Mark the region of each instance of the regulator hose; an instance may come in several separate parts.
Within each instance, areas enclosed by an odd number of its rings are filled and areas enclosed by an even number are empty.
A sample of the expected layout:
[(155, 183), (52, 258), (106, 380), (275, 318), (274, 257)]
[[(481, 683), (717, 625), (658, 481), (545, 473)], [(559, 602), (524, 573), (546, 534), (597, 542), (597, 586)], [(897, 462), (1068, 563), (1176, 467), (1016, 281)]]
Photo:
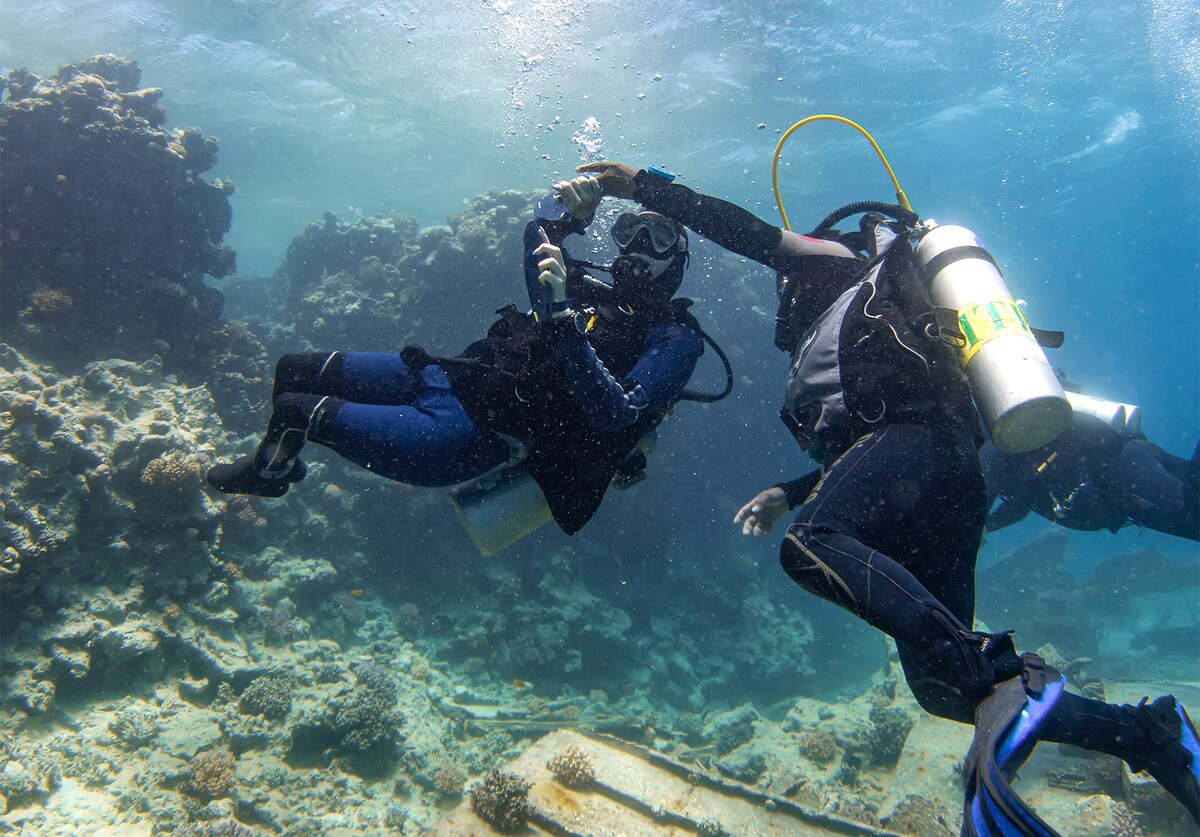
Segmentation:
[(831, 229), (838, 223), (851, 216), (868, 212), (877, 212), (909, 226), (915, 225), (919, 220), (919, 216), (914, 212), (902, 206), (878, 201), (865, 200), (851, 203), (837, 209), (825, 217), (809, 235), (813, 237), (819, 237), (822, 232)]
[(797, 129), (812, 122), (826, 120), (844, 124), (856, 130), (869, 142), (885, 169), (895, 191), (898, 205), (902, 209), (911, 213), (912, 207), (886, 157), (876, 141), (864, 128), (848, 118), (832, 114), (817, 114), (800, 120), (787, 129), (776, 144), (772, 161), (772, 185), (778, 209), (785, 229), (792, 229), (783, 205), (778, 180), (778, 163), (783, 148), (788, 139)]

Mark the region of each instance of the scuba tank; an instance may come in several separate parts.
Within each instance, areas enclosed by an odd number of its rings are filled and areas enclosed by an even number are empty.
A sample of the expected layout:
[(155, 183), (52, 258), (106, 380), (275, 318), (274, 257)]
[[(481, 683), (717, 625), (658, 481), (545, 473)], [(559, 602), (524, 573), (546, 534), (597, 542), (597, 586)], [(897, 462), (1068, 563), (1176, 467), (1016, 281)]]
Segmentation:
[(1073, 408), (1046, 356), (1009, 291), (996, 264), (974, 233), (958, 225), (935, 226), (924, 235), (914, 254), (924, 273), (934, 305), (954, 312), (962, 338), (956, 344), (974, 399), (995, 445), (1004, 452), (1021, 453), (1046, 445), (1068, 427)]
[(1089, 415), (1100, 420), (1122, 435), (1127, 436), (1140, 435), (1141, 410), (1138, 406), (1120, 402), (1115, 402), (1067, 390), (1066, 396), (1075, 413)]
[[(482, 555), (488, 557), (532, 533), (554, 518), (542, 489), (523, 465), (517, 463), (504, 466), (452, 489), (450, 493), (450, 500), (465, 530)], [(652, 430), (641, 438), (614, 475), (613, 485), (619, 489), (626, 489), (644, 478), (648, 459), (657, 444), (657, 430)]]
[[(1029, 451), (1049, 443), (1067, 427), (1073, 414), (1070, 402), (1031, 329), (1006, 286), (995, 261), (972, 232), (962, 227), (925, 222), (921, 226), (928, 230), (914, 252), (917, 263), (922, 270), (933, 305), (954, 315), (956, 326), (939, 329), (943, 334), (950, 333), (957, 348), (977, 407), (998, 449), (1014, 453)], [(784, 228), (791, 230), (778, 182), (778, 163), (786, 140), (800, 127), (819, 121), (833, 121), (854, 128), (869, 142), (891, 180), (899, 208), (917, 218), (880, 146), (863, 127), (843, 116), (819, 113), (796, 122), (778, 139), (772, 161), (772, 179), (774, 194)], [(833, 222), (828, 218), (818, 229)]]
[(485, 558), (531, 533), (553, 519), (550, 508), (539, 486), (523, 466), (506, 468), (453, 489), (450, 495), (451, 502), (469, 536)]

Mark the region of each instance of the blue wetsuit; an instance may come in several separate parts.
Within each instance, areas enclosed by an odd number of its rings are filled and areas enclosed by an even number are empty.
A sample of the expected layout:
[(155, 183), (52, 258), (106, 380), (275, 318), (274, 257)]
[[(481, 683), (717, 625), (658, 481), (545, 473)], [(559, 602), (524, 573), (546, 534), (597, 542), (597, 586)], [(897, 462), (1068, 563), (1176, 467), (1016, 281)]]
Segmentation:
[[(612, 304), (588, 310), (588, 315), (553, 321), (512, 311), (466, 354), (479, 347), (487, 358), (449, 359), (412, 369), (399, 354), (344, 352), (285, 355), (277, 365), (273, 397), (274, 411), (263, 445), (284, 444), (293, 458), (305, 438), (317, 442), (361, 466), (390, 479), (421, 486), (446, 486), (468, 481), (527, 453), (531, 472), (542, 486), (560, 525), (572, 534), (593, 514), (617, 464), (680, 397), (702, 351), (701, 337), (674, 303), (660, 310), (632, 315)], [(514, 402), (531, 402), (537, 421), (512, 424), (512, 411), (498, 418), (487, 406), (498, 394)], [(539, 222), (556, 245), (577, 226), (531, 221), (525, 239), (536, 238)], [(530, 286), (537, 287), (537, 260), (526, 257), (525, 268)], [(522, 341), (517, 351), (504, 355), (515, 321)], [(526, 359), (512, 372), (512, 358)], [(561, 495), (586, 493), (583, 499)]]

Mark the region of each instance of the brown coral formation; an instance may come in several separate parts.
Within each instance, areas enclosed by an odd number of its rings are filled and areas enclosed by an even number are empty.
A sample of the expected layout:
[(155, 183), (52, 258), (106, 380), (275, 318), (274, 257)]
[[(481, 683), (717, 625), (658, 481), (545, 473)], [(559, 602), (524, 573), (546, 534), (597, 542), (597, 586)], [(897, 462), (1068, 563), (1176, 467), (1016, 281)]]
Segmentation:
[(438, 769), (433, 776), (433, 784), (436, 791), (444, 797), (457, 797), (461, 795), (463, 786), (467, 779), (467, 775), (462, 769), (452, 765), (448, 765)]
[(199, 489), (204, 466), (203, 460), (198, 457), (185, 454), (180, 451), (173, 450), (161, 457), (151, 460), (142, 471), (140, 479), (143, 484), (171, 500), (178, 502), (188, 499)]
[(836, 739), (830, 733), (819, 730), (802, 734), (798, 743), (800, 753), (812, 761), (822, 765), (830, 763), (836, 758), (838, 750)]
[(498, 830), (505, 833), (517, 832), (525, 826), (530, 813), (528, 794), (532, 785), (516, 774), (494, 769), (470, 789), (470, 800), (472, 808), (479, 816)]
[(577, 745), (570, 745), (553, 756), (547, 764), (547, 769), (555, 776), (556, 780), (568, 787), (576, 789), (583, 789), (591, 786), (595, 780), (595, 766), (593, 758)]
[(228, 795), (236, 778), (236, 765), (234, 756), (229, 750), (219, 746), (197, 753), (192, 759), (184, 788), (187, 793), (203, 800), (217, 799)]
[(74, 306), (74, 300), (69, 294), (61, 290), (43, 285), (36, 288), (30, 293), (30, 306), (34, 315), (40, 318), (50, 318), (70, 311)]

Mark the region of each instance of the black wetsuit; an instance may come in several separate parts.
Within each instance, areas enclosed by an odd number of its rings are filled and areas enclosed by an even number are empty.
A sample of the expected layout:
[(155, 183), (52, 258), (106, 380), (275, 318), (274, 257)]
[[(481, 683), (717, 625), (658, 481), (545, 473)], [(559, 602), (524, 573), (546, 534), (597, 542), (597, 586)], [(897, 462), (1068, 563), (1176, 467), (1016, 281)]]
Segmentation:
[(1006, 454), (989, 444), (980, 452), (988, 494), (987, 530), (993, 531), (1015, 523), (1032, 512), (1067, 528), (1088, 531), (1107, 529), (1115, 533), (1127, 523), (1193, 540), (1200, 540), (1200, 502), (1197, 497), (1197, 456), (1190, 461), (1171, 455), (1146, 440), (1143, 436), (1122, 434), (1093, 416), (1076, 413), (1066, 431), (1047, 446), (1022, 454)]
[[(962, 383), (948, 373), (930, 377), (926, 389), (908, 389), (874, 420), (815, 432), (811, 426), (792, 429), (825, 464), (819, 480), (812, 474), (783, 486), (798, 513), (781, 546), (781, 564), (790, 577), (810, 591), (845, 608), (895, 639), (910, 688), (924, 709), (942, 717), (973, 724), (976, 706), (998, 683), (1021, 674), (1022, 662), (1007, 635), (974, 633), (975, 564), (984, 524), (986, 495), (978, 454), (977, 421)], [(847, 246), (782, 230), (729, 203), (696, 193), (643, 171), (636, 176), (634, 197), (647, 208), (671, 217), (725, 248), (770, 267), (798, 281), (802, 305), (792, 307), (801, 320), (790, 325), (796, 337), (794, 371), (805, 350), (806, 332), (855, 281), (863, 260)], [(1133, 710), (1065, 693), (1047, 720), (1041, 739), (1080, 745), (1131, 760), (1147, 745), (1133, 718)]]

